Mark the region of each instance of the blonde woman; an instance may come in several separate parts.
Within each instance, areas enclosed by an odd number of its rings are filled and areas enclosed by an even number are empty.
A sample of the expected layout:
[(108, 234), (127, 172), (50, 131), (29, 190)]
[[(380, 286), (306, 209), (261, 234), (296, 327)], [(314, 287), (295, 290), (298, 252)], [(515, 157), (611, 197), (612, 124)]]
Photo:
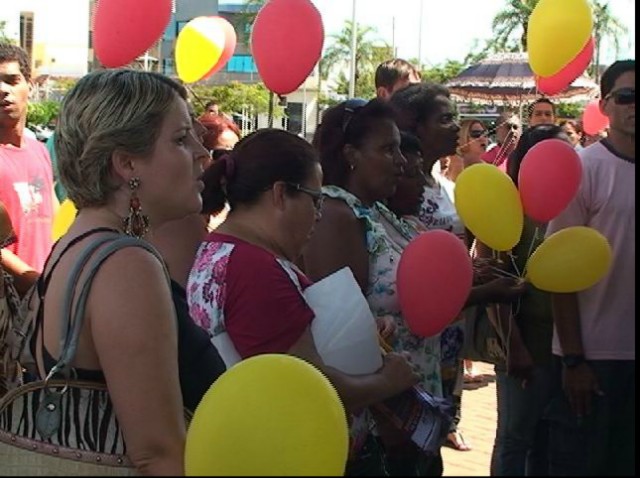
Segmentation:
[[(102, 240), (116, 240), (127, 235), (151, 241), (155, 230), (164, 224), (201, 211), (202, 157), (207, 154), (194, 134), (184, 87), (159, 74), (129, 70), (104, 70), (85, 75), (65, 97), (59, 119), (56, 142), (61, 180), (79, 211), (67, 234), (54, 247), (42, 275), (41, 301), (36, 296), (31, 310), (37, 325), (32, 342), (40, 380), (57, 368), (59, 359), (63, 354), (61, 327), (68, 319), (61, 310), (69, 286), (68, 279), (86, 249)], [(130, 246), (116, 251), (101, 263), (88, 293), (75, 355), (69, 364), (79, 380), (105, 383), (125, 442), (112, 445), (123, 451), (138, 473), (145, 475), (180, 475), (184, 473), (185, 424), (178, 370), (178, 344), (177, 321), (165, 266), (151, 248)], [(100, 420), (94, 420), (82, 429), (71, 426), (75, 417), (63, 416), (64, 432), (78, 434), (77, 440), (99, 435)], [(84, 272), (79, 278), (78, 289), (89, 280)], [(113, 453), (112, 449), (91, 449), (103, 453)], [(98, 416), (105, 410), (92, 409)]]

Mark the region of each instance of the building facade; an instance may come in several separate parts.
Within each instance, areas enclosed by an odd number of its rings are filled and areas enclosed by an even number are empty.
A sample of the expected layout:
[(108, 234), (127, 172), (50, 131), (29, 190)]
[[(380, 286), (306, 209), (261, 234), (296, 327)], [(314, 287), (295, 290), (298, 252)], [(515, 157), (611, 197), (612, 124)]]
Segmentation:
[(85, 0), (64, 0), (64, 9), (59, 1), (43, 0), (3, 0), (0, 9), (0, 21), (5, 22), (5, 33), (7, 37), (25, 49), (30, 55), (34, 77), (46, 75), (61, 77), (80, 77), (87, 73), (88, 43), (87, 26), (89, 22), (89, 2)]

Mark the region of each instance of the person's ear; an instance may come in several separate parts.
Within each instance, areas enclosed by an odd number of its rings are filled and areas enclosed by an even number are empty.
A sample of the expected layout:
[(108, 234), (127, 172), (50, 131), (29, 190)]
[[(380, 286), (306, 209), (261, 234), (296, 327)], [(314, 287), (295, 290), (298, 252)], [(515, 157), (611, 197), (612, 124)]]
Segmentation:
[(276, 209), (280, 211), (284, 211), (286, 206), (287, 190), (286, 192), (287, 186), (283, 181), (276, 181), (272, 186), (270, 190), (272, 202)]
[(385, 87), (381, 86), (382, 87), (378, 87), (376, 91), (377, 97), (383, 100), (389, 100), (392, 95), (391, 94), (389, 90)]
[(348, 164), (350, 170), (352, 171), (356, 169), (361, 156), (359, 150), (354, 146), (350, 144), (343, 145), (343, 155)]
[(120, 183), (128, 184), (132, 178), (137, 177), (136, 170), (136, 164), (132, 155), (121, 150), (115, 150), (112, 154), (111, 159), (112, 169), (116, 183), (117, 184), (122, 184)]

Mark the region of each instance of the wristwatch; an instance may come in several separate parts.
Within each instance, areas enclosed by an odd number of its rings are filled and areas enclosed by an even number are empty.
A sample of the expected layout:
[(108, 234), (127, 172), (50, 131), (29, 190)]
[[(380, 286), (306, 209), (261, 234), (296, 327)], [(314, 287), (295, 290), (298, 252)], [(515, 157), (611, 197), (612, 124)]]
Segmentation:
[(562, 362), (566, 368), (572, 369), (580, 365), (586, 361), (584, 355), (580, 354), (570, 354), (562, 356)]

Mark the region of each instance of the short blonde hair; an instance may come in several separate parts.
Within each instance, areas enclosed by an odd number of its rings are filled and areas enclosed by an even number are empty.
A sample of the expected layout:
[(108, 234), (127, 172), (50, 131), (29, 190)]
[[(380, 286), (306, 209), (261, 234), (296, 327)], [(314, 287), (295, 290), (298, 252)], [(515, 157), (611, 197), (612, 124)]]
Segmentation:
[(107, 202), (109, 195), (120, 186), (112, 182), (112, 154), (117, 150), (143, 157), (152, 153), (164, 119), (177, 97), (187, 100), (186, 89), (174, 81), (159, 74), (133, 70), (117, 69), (93, 72), (82, 78), (66, 96), (63, 102), (55, 134), (55, 147), (61, 181), (77, 208), (102, 206)]
[(473, 125), (479, 124), (485, 127), (483, 121), (476, 119), (464, 119), (460, 124), (459, 139), (459, 145), (460, 145), (457, 149), (457, 154), (461, 155), (468, 152), (469, 148), (468, 146), (471, 141), (470, 132)]

